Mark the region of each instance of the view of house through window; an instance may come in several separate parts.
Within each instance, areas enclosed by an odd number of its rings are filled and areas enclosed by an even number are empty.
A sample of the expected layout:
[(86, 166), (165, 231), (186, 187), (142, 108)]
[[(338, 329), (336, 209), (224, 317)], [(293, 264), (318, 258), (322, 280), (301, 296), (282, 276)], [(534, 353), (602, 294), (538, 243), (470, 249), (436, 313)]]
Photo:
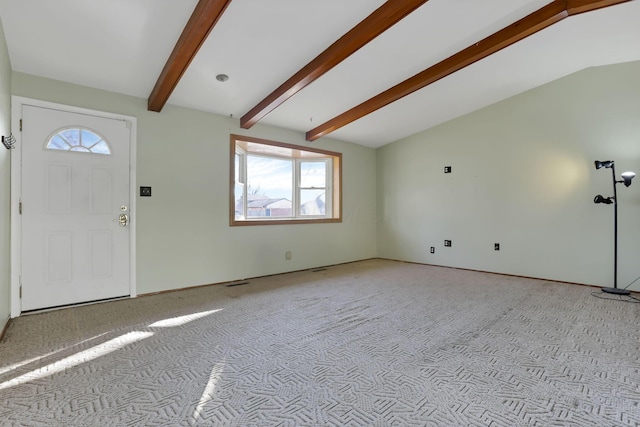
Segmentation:
[(340, 197), (341, 154), (327, 151), (251, 138), (231, 135), (232, 170), (231, 195), (230, 202), (231, 206), (230, 221), (231, 225), (259, 225), (288, 222), (336, 222), (341, 220)]

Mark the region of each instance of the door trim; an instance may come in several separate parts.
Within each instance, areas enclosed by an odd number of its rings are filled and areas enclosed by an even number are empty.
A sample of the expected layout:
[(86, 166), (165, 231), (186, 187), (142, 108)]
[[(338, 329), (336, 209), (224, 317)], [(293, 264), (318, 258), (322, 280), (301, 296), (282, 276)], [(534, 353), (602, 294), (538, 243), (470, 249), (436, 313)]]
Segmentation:
[[(136, 219), (137, 212), (136, 205), (136, 177), (137, 117), (111, 113), (17, 96), (11, 96), (11, 127), (16, 140), (17, 149), (21, 147), (22, 139), (20, 128), (20, 121), (22, 117), (22, 107), (26, 105), (43, 108), (48, 108), (72, 113), (76, 113), (126, 121), (130, 126), (130, 166), (129, 170), (130, 186), (130, 198), (129, 202), (130, 210), (130, 260), (130, 298), (136, 297)], [(11, 233), (11, 318), (17, 317), (21, 314), (20, 281), (22, 270), (22, 236), (21, 232), (22, 224), (22, 218), (19, 211), (19, 206), (22, 196), (22, 154), (21, 149), (11, 150), (11, 198), (10, 211)]]

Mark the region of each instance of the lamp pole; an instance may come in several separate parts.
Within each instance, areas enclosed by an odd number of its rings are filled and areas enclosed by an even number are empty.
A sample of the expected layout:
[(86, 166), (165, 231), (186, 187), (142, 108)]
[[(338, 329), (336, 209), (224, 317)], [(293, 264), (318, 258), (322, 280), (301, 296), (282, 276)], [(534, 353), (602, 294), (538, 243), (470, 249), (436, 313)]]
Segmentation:
[(626, 172), (622, 174), (622, 180), (616, 180), (615, 169), (615, 163), (612, 161), (604, 161), (606, 162), (595, 161), (596, 170), (602, 167), (607, 167), (611, 169), (612, 173), (613, 197), (611, 198), (604, 198), (599, 195), (593, 200), (597, 203), (606, 203), (610, 205), (611, 201), (614, 205), (614, 279), (612, 288), (607, 287), (602, 289), (602, 292), (620, 295), (629, 295), (630, 291), (626, 289), (620, 289), (617, 285), (618, 243), (617, 216), (618, 218), (617, 199), (617, 184), (623, 182), (628, 187), (631, 183), (631, 181), (635, 174), (631, 172)]
[(631, 293), (626, 289), (619, 289), (617, 286), (617, 265), (618, 243), (617, 220), (617, 189), (616, 185), (619, 183), (624, 183), (626, 187), (630, 187), (632, 179), (636, 176), (634, 172), (626, 172), (622, 173), (622, 180), (616, 180), (615, 169), (615, 162), (612, 160), (599, 161), (597, 159), (594, 163), (595, 169), (608, 168), (612, 170), (613, 197), (603, 197), (602, 195), (598, 195), (594, 198), (594, 202), (597, 204), (603, 203), (608, 204), (614, 203), (614, 283), (612, 288), (602, 288), (603, 292), (620, 295), (628, 295)]
[(603, 288), (603, 292), (616, 293), (616, 291), (610, 292), (604, 289), (617, 289), (617, 259), (618, 243), (617, 220), (617, 184), (615, 172), (615, 164), (612, 164), (611, 168), (612, 172), (613, 190), (614, 217), (614, 284), (613, 288)]

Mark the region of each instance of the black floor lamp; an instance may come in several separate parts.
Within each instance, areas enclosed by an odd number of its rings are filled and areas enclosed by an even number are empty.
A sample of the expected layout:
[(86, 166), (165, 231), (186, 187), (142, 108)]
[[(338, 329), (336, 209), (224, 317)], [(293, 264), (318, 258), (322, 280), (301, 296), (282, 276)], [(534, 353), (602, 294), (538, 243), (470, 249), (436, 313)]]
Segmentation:
[(623, 289), (617, 288), (617, 250), (618, 246), (617, 237), (617, 197), (616, 184), (623, 183), (626, 187), (630, 186), (635, 174), (634, 172), (625, 172), (621, 174), (622, 180), (616, 180), (615, 173), (615, 166), (614, 161), (610, 160), (605, 161), (595, 161), (594, 164), (596, 169), (605, 168), (610, 168), (612, 172), (613, 186), (613, 197), (604, 197), (600, 195), (595, 196), (594, 201), (597, 204), (601, 203), (608, 204), (614, 204), (614, 286), (611, 288), (602, 288), (603, 292), (620, 295), (629, 295), (630, 291)]

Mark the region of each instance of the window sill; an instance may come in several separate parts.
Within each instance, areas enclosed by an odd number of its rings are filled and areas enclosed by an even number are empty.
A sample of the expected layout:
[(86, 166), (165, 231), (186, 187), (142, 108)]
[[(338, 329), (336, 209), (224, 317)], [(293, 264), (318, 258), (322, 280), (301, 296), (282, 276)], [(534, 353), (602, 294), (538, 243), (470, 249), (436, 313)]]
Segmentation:
[(275, 225), (303, 224), (333, 223), (341, 223), (343, 219), (339, 218), (328, 218), (302, 219), (295, 219), (287, 218), (282, 220), (277, 219), (263, 220), (265, 219), (255, 220), (238, 220), (232, 219), (230, 222), (230, 226), (252, 226)]

